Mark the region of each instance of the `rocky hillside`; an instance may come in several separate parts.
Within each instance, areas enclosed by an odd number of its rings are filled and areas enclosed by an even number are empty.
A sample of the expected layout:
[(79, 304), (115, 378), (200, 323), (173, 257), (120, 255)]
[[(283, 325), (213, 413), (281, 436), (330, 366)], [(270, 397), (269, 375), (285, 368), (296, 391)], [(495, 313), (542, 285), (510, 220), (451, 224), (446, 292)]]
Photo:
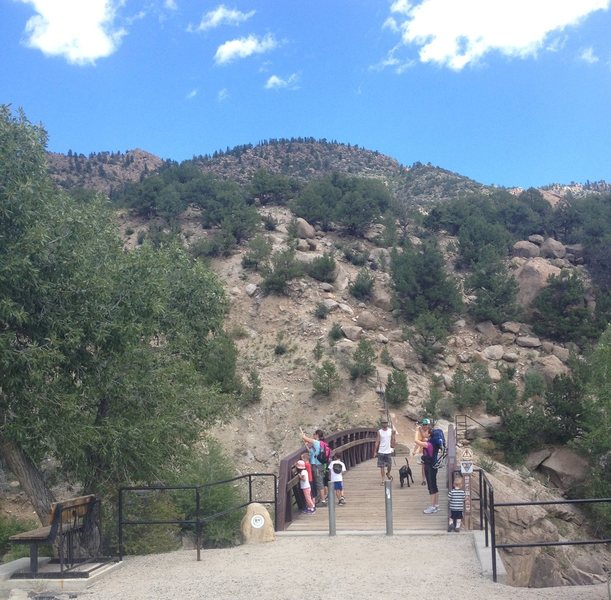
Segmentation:
[[(452, 198), (468, 192), (481, 191), (485, 187), (469, 179), (441, 168), (417, 163), (407, 168), (390, 157), (354, 146), (323, 141), (305, 140), (285, 140), (238, 147), (212, 156), (200, 156), (192, 159), (202, 170), (218, 177), (246, 184), (258, 170), (289, 176), (301, 181), (308, 181), (335, 172), (381, 179), (388, 185), (397, 198), (410, 204), (424, 205), (447, 198)], [(92, 154), (87, 157), (81, 154), (49, 154), (49, 170), (54, 180), (65, 189), (83, 188), (96, 190), (107, 194), (156, 171), (165, 161), (141, 150), (135, 150), (124, 153), (113, 153), (105, 152)]]
[(127, 183), (139, 181), (141, 177), (145, 176), (158, 170), (163, 163), (161, 159), (143, 150), (135, 149), (124, 153), (118, 152), (103, 152), (87, 155), (70, 153), (66, 155), (57, 153), (48, 153), (49, 172), (54, 181), (65, 189), (76, 189), (80, 188), (97, 191), (108, 195), (113, 191), (121, 188)]

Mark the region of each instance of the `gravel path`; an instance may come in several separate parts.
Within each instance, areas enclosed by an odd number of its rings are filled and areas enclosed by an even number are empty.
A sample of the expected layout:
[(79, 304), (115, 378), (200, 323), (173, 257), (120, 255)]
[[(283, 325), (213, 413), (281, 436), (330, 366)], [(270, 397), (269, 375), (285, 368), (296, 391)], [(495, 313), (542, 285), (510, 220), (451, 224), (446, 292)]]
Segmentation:
[(202, 562), (196, 562), (196, 551), (181, 551), (167, 554), (126, 558), (122, 566), (94, 582), (91, 587), (77, 594), (84, 600), (192, 600), (205, 598), (215, 600), (254, 600), (258, 597), (267, 600), (319, 600), (331, 598), (389, 600), (451, 597), (455, 600), (511, 600), (532, 599), (555, 600), (609, 600), (608, 585), (537, 589), (515, 588), (495, 583), (481, 576), (471, 534), (467, 532), (452, 536), (394, 536), (280, 537), (274, 542), (227, 549), (202, 551)]

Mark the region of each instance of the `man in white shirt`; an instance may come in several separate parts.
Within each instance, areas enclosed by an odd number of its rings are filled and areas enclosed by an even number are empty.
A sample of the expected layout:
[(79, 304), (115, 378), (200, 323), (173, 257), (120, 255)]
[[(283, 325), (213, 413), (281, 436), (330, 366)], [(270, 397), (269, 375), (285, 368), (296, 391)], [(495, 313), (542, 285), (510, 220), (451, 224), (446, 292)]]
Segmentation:
[(384, 485), (385, 478), (391, 481), (393, 478), (390, 473), (392, 466), (392, 454), (394, 450), (396, 439), (395, 430), (390, 428), (387, 416), (381, 419), (381, 429), (378, 430), (374, 449), (374, 459), (377, 455), (377, 465), (380, 469), (381, 477), (381, 485)]

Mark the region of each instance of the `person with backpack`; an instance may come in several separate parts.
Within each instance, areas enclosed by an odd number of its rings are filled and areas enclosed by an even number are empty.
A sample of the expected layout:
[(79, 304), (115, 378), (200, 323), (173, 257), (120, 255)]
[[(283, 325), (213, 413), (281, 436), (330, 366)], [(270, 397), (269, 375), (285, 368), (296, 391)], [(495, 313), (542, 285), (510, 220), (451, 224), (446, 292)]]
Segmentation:
[(327, 505), (327, 490), (324, 484), (324, 477), (326, 468), (330, 460), (330, 448), (324, 440), (324, 435), (322, 430), (318, 429), (314, 432), (313, 437), (306, 435), (300, 426), (300, 432), (303, 440), (308, 448), (312, 472), (315, 483), (317, 498), (316, 504), (323, 507)]
[(431, 432), (429, 432), (425, 441), (415, 440), (416, 444), (423, 449), (422, 459), (424, 464), (425, 472), (425, 477), (430, 497), (430, 506), (424, 509), (424, 514), (432, 514), (438, 512), (439, 508), (437, 477), (438, 470), (434, 467), (437, 461), (437, 451), (431, 440)]
[(330, 484), (335, 492), (335, 495), (339, 505), (345, 505), (343, 474), (346, 470), (346, 466), (340, 458), (340, 454), (337, 452), (333, 455), (333, 459), (329, 465), (329, 470)]

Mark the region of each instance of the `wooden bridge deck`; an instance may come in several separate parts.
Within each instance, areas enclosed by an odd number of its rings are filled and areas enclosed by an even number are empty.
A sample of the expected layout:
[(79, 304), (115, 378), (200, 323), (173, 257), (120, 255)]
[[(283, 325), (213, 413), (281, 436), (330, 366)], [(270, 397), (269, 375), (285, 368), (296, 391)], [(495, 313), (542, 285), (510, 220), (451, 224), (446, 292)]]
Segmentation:
[[(386, 531), (386, 522), (384, 486), (380, 485), (380, 473), (374, 458), (352, 468), (344, 474), (344, 481), (346, 504), (342, 506), (336, 505), (336, 531)], [(439, 512), (428, 515), (423, 513), (423, 509), (429, 506), (429, 496), (426, 485), (421, 485), (421, 466), (410, 456), (410, 464), (414, 477), (414, 484), (400, 488), (399, 467), (405, 464), (405, 456), (397, 456), (391, 473), (394, 478), (392, 484), (393, 531), (410, 530), (447, 531), (448, 510), (446, 476), (446, 468), (440, 469), (438, 475), (439, 497)], [(293, 521), (287, 528), (287, 532), (328, 532), (328, 508), (318, 508), (314, 514), (303, 514), (298, 512)]]

